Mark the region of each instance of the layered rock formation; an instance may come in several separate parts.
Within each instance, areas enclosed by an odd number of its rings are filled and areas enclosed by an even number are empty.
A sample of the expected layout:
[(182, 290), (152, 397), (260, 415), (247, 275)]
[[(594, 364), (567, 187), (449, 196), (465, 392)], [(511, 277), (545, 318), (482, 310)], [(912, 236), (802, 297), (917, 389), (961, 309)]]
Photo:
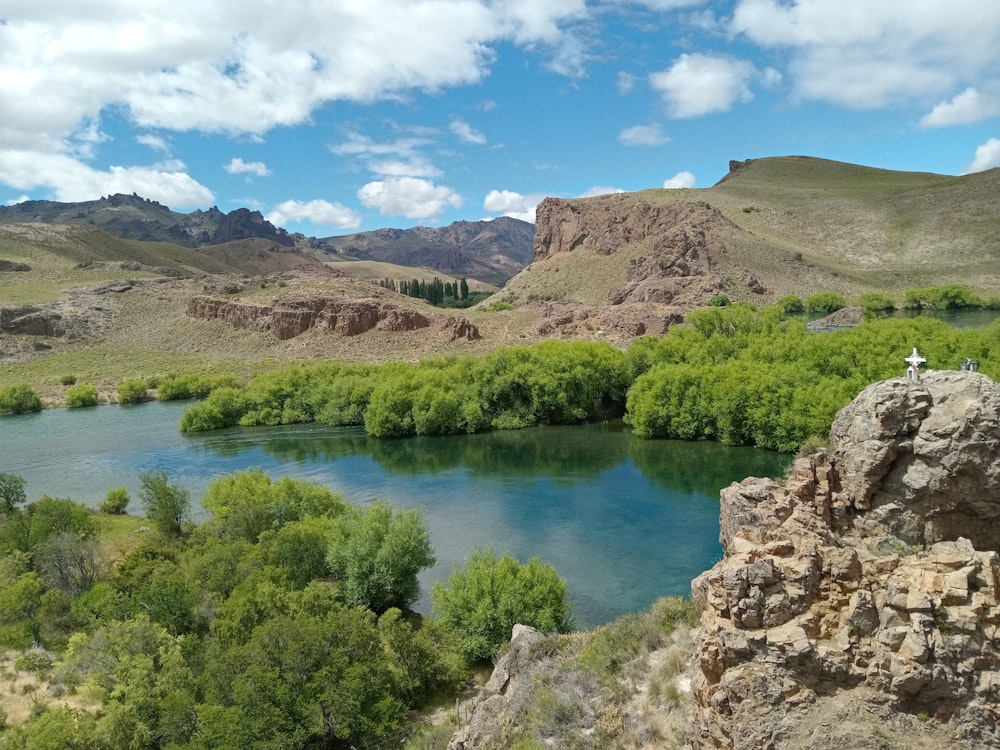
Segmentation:
[[(700, 305), (724, 289), (723, 279), (713, 271), (710, 251), (720, 255), (726, 252), (722, 235), (736, 228), (717, 208), (700, 201), (657, 203), (635, 200), (630, 196), (605, 196), (592, 200), (545, 199), (536, 209), (535, 261), (584, 249), (602, 256), (626, 251), (628, 256), (623, 280), (609, 289), (607, 304), (644, 303)], [(735, 269), (729, 282), (758, 295), (768, 291), (745, 269)]]
[(312, 329), (331, 332), (345, 336), (355, 336), (374, 329), (393, 331), (410, 331), (433, 326), (448, 331), (452, 340), (461, 339), (474, 340), (480, 338), (479, 330), (467, 320), (446, 316), (427, 314), (378, 299), (299, 293), (285, 296), (271, 304), (254, 303), (202, 295), (192, 298), (188, 306), (188, 315), (202, 319), (223, 321), (236, 328), (262, 332), (272, 332), (279, 340), (292, 338)]
[[(977, 372), (928, 372), (919, 383), (898, 378), (871, 385), (839, 414), (830, 433), (837, 450), (796, 460), (785, 483), (751, 478), (722, 491), (721, 538), (726, 558), (692, 582), (692, 596), (702, 621), (692, 686), (696, 705), (692, 744), (704, 748), (902, 747), (935, 746), (1000, 748), (1000, 558), (1000, 469), (996, 464), (1000, 442), (1000, 386)], [(895, 729), (913, 734), (901, 744), (889, 741)]]

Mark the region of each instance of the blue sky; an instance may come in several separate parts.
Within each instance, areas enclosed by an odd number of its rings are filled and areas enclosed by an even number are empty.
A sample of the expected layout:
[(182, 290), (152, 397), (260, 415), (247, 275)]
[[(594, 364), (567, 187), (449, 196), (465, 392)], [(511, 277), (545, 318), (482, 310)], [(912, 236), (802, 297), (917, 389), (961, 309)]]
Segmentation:
[(986, 0), (285, 0), (0, 0), (0, 204), (32, 199), (79, 201), (132, 191), (178, 210), (254, 208), (290, 231), (323, 237), (382, 227), (429, 226), (508, 215), (533, 221), (534, 207), (544, 196), (570, 197), (662, 187), (709, 187), (727, 172), (729, 159), (801, 154), (900, 170), (961, 174), (1000, 166), (1000, 1)]

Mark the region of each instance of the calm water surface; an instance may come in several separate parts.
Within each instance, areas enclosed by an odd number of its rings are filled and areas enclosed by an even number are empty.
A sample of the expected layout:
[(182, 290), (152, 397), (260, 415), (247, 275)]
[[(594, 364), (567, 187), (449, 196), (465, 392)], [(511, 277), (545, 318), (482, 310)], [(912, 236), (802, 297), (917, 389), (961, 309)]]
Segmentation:
[(197, 520), (206, 518), (198, 499), (216, 476), (251, 467), (327, 485), (358, 504), (385, 497), (400, 506), (423, 506), (438, 564), (420, 577), (424, 592), (415, 609), (429, 611), (428, 589), (433, 581), (443, 579), (473, 548), (492, 545), (498, 553), (509, 551), (523, 561), (534, 554), (555, 565), (567, 582), (579, 626), (592, 627), (624, 613), (646, 608), (660, 595), (688, 595), (690, 580), (720, 558), (718, 510), (719, 489), (748, 476), (774, 476), (788, 462), (788, 456), (760, 450), (675, 441), (645, 441), (634, 438), (619, 424), (535, 428), (468, 436), (380, 440), (367, 437), (360, 428), (332, 428), (315, 425), (235, 429), (191, 435), (180, 434), (177, 424), (188, 403), (156, 403), (52, 411), (0, 418), (0, 470), (24, 476), (30, 500), (45, 494), (72, 498), (95, 508), (110, 487), (125, 485), (136, 498), (139, 472), (161, 470), (190, 491)]

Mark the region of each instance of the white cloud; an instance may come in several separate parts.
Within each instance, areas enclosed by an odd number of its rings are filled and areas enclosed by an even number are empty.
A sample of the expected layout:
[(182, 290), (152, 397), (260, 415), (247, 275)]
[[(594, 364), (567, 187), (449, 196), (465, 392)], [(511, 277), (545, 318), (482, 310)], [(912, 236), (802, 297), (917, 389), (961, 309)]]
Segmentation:
[(450, 124), (450, 130), (463, 142), (472, 144), (483, 145), (487, 144), (487, 139), (483, 133), (473, 128), (466, 122), (458, 118), (454, 118)]
[(991, 168), (1000, 167), (1000, 138), (991, 138), (983, 144), (977, 147), (973, 161), (963, 170), (962, 174), (969, 174), (984, 171)]
[(627, 192), (622, 189), (608, 186), (595, 186), (588, 189), (578, 196), (580, 198), (585, 198), (605, 195), (622, 193)]
[(156, 151), (163, 153), (169, 153), (171, 149), (169, 143), (165, 138), (151, 134), (140, 134), (135, 137), (135, 141)]
[(6, 183), (18, 189), (27, 190), (42, 187), (52, 190), (56, 201), (71, 202), (91, 200), (98, 196), (119, 193), (134, 193), (155, 200), (173, 208), (188, 207), (199, 207), (211, 204), (214, 200), (212, 192), (185, 173), (178, 171), (166, 171), (144, 166), (111, 166), (107, 171), (94, 169), (66, 154), (41, 154), (29, 151), (8, 150), (0, 150), (0, 174)]
[(662, 127), (658, 123), (653, 125), (638, 125), (626, 128), (619, 133), (619, 141), (622, 145), (629, 146), (658, 146), (668, 144), (671, 139), (667, 136)]
[(412, 177), (391, 177), (385, 180), (369, 182), (358, 190), (358, 197), (364, 205), (370, 208), (378, 208), (382, 215), (401, 215), (411, 219), (435, 219), (448, 207), (459, 208), (463, 203), (462, 198), (449, 187), (436, 185), (428, 180)]
[(314, 224), (323, 225), (344, 229), (357, 228), (361, 223), (361, 216), (356, 212), (338, 203), (334, 203), (323, 200), (315, 200), (304, 202), (293, 200), (287, 200), (277, 205), (265, 218), (273, 224), (284, 227), (288, 222), (308, 220)]
[[(63, 1), (13, 5), (0, 13), (0, 148), (8, 165), (24, 150), (49, 158), (91, 159), (106, 136), (99, 127), (101, 114), (110, 111), (142, 128), (258, 137), (276, 127), (306, 123), (317, 108), (332, 101), (372, 102), (481, 82), (488, 74), (500, 44), (511, 44), (552, 56), (554, 68), (578, 75), (585, 55), (574, 28), (591, 14), (584, 0), (401, 0), (276, 3), (266, 0), (206, 4), (200, 0), (146, 0), (141, 4), (112, 0), (83, 4)], [(41, 185), (56, 193), (74, 190), (53, 174)], [(167, 143), (146, 135), (139, 141), (159, 151)], [(24, 176), (0, 171), (0, 182), (13, 184)], [(87, 172), (77, 163), (69, 179)], [(137, 175), (157, 170), (128, 166)], [(157, 184), (180, 183), (174, 178), (160, 177)]]
[(231, 174), (249, 174), (261, 177), (270, 176), (271, 170), (262, 162), (258, 161), (246, 162), (241, 158), (235, 156), (228, 164), (224, 166), (225, 171)]
[(370, 170), (379, 175), (400, 177), (404, 176), (417, 177), (437, 177), (442, 175), (441, 170), (422, 157), (414, 157), (405, 161), (392, 160), (373, 162), (369, 165)]
[(634, 74), (623, 71), (619, 71), (616, 76), (616, 86), (617, 90), (620, 95), (626, 95), (633, 91), (637, 83), (638, 79)]
[(974, 123), (995, 115), (1000, 114), (1000, 97), (993, 98), (982, 94), (974, 87), (969, 87), (948, 101), (939, 102), (921, 121), (921, 125), (925, 127), (943, 127), (952, 125)]
[(11, 206), (19, 204), (31, 200), (30, 196), (23, 194), (17, 198), (13, 199), (7, 201), (5, 205)]
[(730, 31), (764, 47), (775, 48), (788, 58), (788, 69), (797, 98), (826, 101), (851, 107), (870, 108), (939, 96), (981, 76), (989, 79), (995, 73), (996, 51), (1000, 44), (1000, 4), (971, 0), (952, 0), (948, 2), (896, 0), (739, 0), (732, 16)]
[(711, 113), (728, 111), (734, 103), (750, 101), (753, 97), (748, 82), (757, 75), (753, 65), (747, 61), (699, 53), (681, 55), (670, 68), (650, 75), (650, 82), (654, 90), (660, 92), (668, 104), (672, 115), (679, 118), (697, 117)]
[(537, 206), (545, 196), (541, 193), (525, 195), (514, 191), (504, 190), (491, 190), (486, 196), (483, 204), (486, 211), (533, 223), (537, 220), (535, 214)]
[(686, 188), (693, 188), (696, 183), (695, 175), (688, 171), (682, 171), (664, 181), (663, 188), (667, 189)]

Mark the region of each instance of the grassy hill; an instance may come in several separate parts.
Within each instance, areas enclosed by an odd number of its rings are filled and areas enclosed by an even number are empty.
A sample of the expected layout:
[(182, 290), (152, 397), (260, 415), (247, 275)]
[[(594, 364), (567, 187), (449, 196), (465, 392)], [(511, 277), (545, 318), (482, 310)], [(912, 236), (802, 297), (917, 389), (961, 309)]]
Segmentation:
[[(622, 216), (630, 205), (705, 202), (729, 221), (708, 231), (708, 246), (712, 271), (736, 297), (747, 296), (735, 282), (749, 271), (770, 292), (747, 297), (756, 302), (766, 302), (788, 293), (804, 295), (831, 289), (850, 297), (872, 289), (898, 294), (905, 289), (949, 283), (963, 284), (987, 296), (998, 296), (1000, 287), (1000, 169), (959, 177), (885, 170), (808, 157), (790, 156), (754, 159), (733, 170), (714, 186), (700, 189), (657, 189), (570, 201), (582, 211), (604, 210)], [(573, 251), (537, 261), (506, 285), (504, 298), (521, 303), (529, 299), (564, 299), (600, 305), (610, 289), (624, 282), (629, 262), (651, 252), (648, 242), (637, 241), (610, 254)]]

